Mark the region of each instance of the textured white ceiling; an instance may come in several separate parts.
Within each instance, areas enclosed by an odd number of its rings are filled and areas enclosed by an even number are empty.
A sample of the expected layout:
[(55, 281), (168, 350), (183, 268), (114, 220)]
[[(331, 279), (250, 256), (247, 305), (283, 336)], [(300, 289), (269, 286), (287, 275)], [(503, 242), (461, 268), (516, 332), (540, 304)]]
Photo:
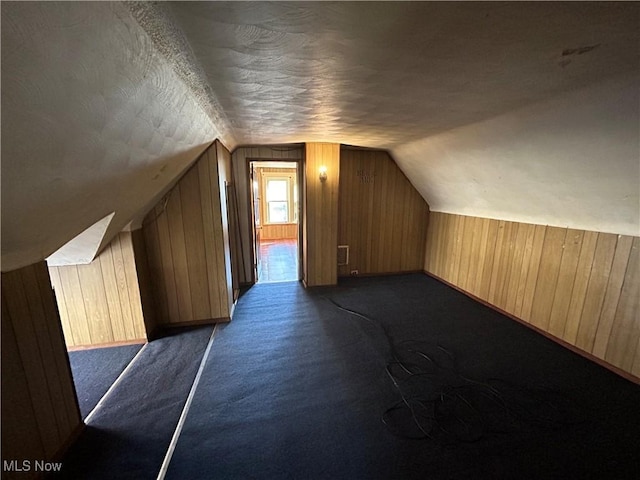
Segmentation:
[[(389, 148), (508, 112), (637, 68), (638, 60), (638, 5), (590, 3), (450, 2), (298, 2), (171, 2), (172, 12), (187, 38), (240, 143), (263, 144), (278, 142), (325, 141)], [(595, 47), (591, 52), (569, 54), (572, 49)]]
[(218, 137), (232, 150), (236, 145), (326, 141), (389, 149), (419, 191), (438, 210), (625, 233), (638, 232), (637, 195), (630, 191), (640, 184), (637, 162), (637, 112), (639, 3), (339, 2), (228, 2), (125, 3), (87, 2), (2, 2), (2, 270), (9, 270), (44, 258), (107, 214), (115, 211), (104, 241), (145, 212), (210, 141)]
[(184, 32), (200, 70), (206, 75), (240, 143), (258, 144), (278, 142), (327, 141), (387, 149), (434, 210), (462, 214), (634, 235), (640, 234), (640, 180), (638, 118), (640, 3), (537, 2), (414, 2), (267, 3), (171, 2), (171, 12)]
[(45, 258), (106, 215), (115, 212), (105, 236), (108, 241), (155, 197), (220, 133), (167, 61), (158, 52), (152, 41), (122, 4), (102, 2), (2, 2), (2, 270), (10, 270)]

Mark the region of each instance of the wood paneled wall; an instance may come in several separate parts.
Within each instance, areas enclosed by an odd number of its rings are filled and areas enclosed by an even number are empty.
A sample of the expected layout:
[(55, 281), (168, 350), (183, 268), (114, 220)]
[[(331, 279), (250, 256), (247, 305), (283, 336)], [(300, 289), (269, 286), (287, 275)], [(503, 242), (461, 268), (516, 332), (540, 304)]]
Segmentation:
[(393, 273), (407, 271), (422, 271), (424, 263), (424, 250), (429, 210), (428, 205), (388, 154), (384, 151), (342, 148), (340, 162), (339, 213), (338, 244), (350, 246), (350, 265), (339, 266), (338, 275), (349, 275), (352, 270), (358, 270), (360, 274)]
[(151, 341), (155, 339), (158, 333), (158, 324), (152, 280), (148, 262), (148, 258), (143, 230), (139, 229), (131, 232), (131, 237), (133, 246), (138, 282), (139, 291), (147, 340)]
[(236, 240), (239, 236), (234, 228), (237, 228), (235, 221), (237, 217), (236, 212), (231, 209), (237, 207), (233, 198), (234, 189), (231, 154), (222, 144), (220, 141), (215, 141), (218, 166), (218, 184), (220, 195), (220, 201), (222, 237), (223, 242), (217, 246), (222, 249), (225, 262), (224, 264), (226, 281), (224, 286), (226, 298), (226, 302), (230, 318), (234, 297), (234, 286), (237, 286), (237, 270), (233, 262), (233, 258), (238, 256), (235, 250), (237, 245)]
[[(33, 467), (35, 460), (51, 460), (58, 457), (83, 426), (76, 397), (58, 313), (45, 261), (2, 274), (2, 315), (1, 319), (2, 359), (2, 461), (18, 460), (20, 467), (23, 460), (30, 460)], [(2, 478), (33, 478), (37, 476), (35, 472), (21, 473), (3, 471)]]
[(640, 378), (640, 238), (627, 236), (431, 212), (426, 245), (425, 270), (489, 303), (598, 358), (635, 376)]
[(230, 156), (216, 141), (201, 156), (179, 181), (169, 194), (152, 209), (143, 222), (143, 229), (156, 306), (157, 323), (164, 325), (216, 320), (228, 320), (230, 315), (232, 290), (229, 238), (225, 184), (230, 175)]
[(288, 223), (286, 224), (271, 224), (262, 226), (261, 240), (264, 241), (271, 240), (292, 239), (296, 239), (298, 236), (298, 223)]
[(49, 267), (50, 280), (54, 286), (67, 347), (90, 346), (130, 341), (146, 342), (146, 330), (131, 232), (121, 232), (110, 243), (90, 264)]
[[(333, 285), (337, 283), (338, 205), (340, 170), (340, 145), (327, 143), (307, 143), (305, 151), (305, 182), (303, 200), (303, 277), (307, 286)], [(319, 169), (322, 165), (327, 168), (327, 179), (323, 183), (319, 179)]]
[(248, 169), (248, 160), (279, 160), (298, 161), (303, 158), (304, 150), (303, 146), (299, 144), (290, 144), (292, 145), (240, 147), (235, 150), (232, 155), (233, 176), (235, 180), (235, 189), (238, 208), (240, 241), (242, 249), (242, 253), (238, 267), (240, 284), (249, 284), (254, 282), (253, 274), (254, 256), (252, 247), (253, 243), (251, 225), (251, 219), (250, 190), (251, 186)]

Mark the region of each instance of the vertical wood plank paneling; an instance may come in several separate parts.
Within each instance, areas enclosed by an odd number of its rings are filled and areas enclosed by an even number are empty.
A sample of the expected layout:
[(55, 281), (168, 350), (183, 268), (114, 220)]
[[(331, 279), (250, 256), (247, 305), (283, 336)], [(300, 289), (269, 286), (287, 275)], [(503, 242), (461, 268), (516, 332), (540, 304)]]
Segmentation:
[[(390, 219), (395, 218), (393, 199), (396, 198), (395, 191), (395, 179), (392, 175), (390, 162), (383, 162), (383, 186), (382, 197), (384, 212), (384, 218)], [(379, 254), (381, 255), (380, 262), (383, 271), (393, 271), (392, 268), (394, 250), (387, 251), (385, 245), (393, 245), (394, 237), (394, 229), (382, 228), (383, 222), (380, 227), (381, 244)]]
[[(150, 224), (143, 225), (142, 232), (144, 237), (145, 251), (147, 258), (160, 259), (152, 264), (147, 261), (150, 277), (150, 291), (154, 303), (156, 307), (156, 323), (163, 324), (169, 323), (169, 315), (166, 284), (162, 263), (162, 259), (157, 221)], [(158, 208), (152, 210), (151, 215), (156, 216)]]
[(614, 320), (608, 340), (605, 359), (613, 364), (626, 371), (631, 371), (635, 376), (640, 376), (640, 369), (638, 365), (640, 361), (639, 353), (640, 341), (640, 238), (634, 236), (629, 254), (628, 262)]
[(146, 333), (131, 236), (131, 232), (120, 232), (91, 264), (49, 267), (50, 280), (56, 287), (56, 296), (60, 310), (65, 317), (63, 326), (68, 347), (98, 345), (124, 341), (145, 341)]
[(456, 250), (455, 255), (458, 260), (455, 264), (453, 275), (453, 280), (456, 284), (460, 284), (464, 283), (464, 288), (466, 288), (466, 282), (461, 282), (462, 277), (466, 279), (466, 274), (469, 267), (469, 252), (465, 252), (465, 247), (468, 247), (468, 242), (464, 241), (468, 231), (469, 231), (467, 219), (470, 217), (460, 216), (460, 220), (456, 236)]
[(167, 205), (167, 217), (171, 246), (172, 261), (176, 285), (176, 289), (180, 318), (186, 318), (193, 319), (193, 307), (191, 301), (191, 290), (189, 278), (189, 267), (187, 261), (185, 234), (182, 211), (181, 193), (182, 181), (176, 185), (174, 194)]
[[(161, 258), (153, 257), (149, 257), (149, 261), (150, 265), (158, 264), (161, 265), (165, 282), (165, 291), (167, 300), (168, 312), (167, 324), (180, 318), (180, 313), (178, 303), (178, 297), (176, 280), (174, 267), (168, 218), (166, 207), (168, 202), (175, 193), (173, 190), (167, 198), (167, 203), (156, 207), (159, 211), (154, 214), (157, 219), (148, 225), (156, 224), (157, 228), (160, 248)], [(153, 254), (153, 251), (148, 251), (148, 254)], [(142, 228), (150, 228), (150, 226), (146, 226)]]
[[(403, 244), (405, 238), (415, 238), (416, 234), (414, 226), (418, 225), (425, 225), (425, 231), (424, 238), (426, 238), (426, 228), (425, 221), (428, 222), (428, 218), (422, 221), (413, 222), (412, 217), (412, 213), (417, 206), (412, 195), (411, 186), (402, 176), (398, 175), (396, 180), (397, 182), (397, 190), (401, 199), (401, 204), (406, 205), (406, 208), (397, 208), (399, 220), (399, 227), (394, 233), (397, 239), (395, 244)], [(406, 248), (399, 249), (399, 264), (398, 271), (405, 271), (410, 269), (412, 264), (416, 263), (420, 265), (424, 262), (424, 254), (421, 249), (417, 249), (411, 243), (407, 243)]]
[(586, 351), (591, 352), (594, 344), (599, 318), (601, 313), (616, 246), (617, 236), (612, 234), (599, 233), (588, 285), (587, 288), (576, 341), (576, 346)]
[(41, 351), (38, 343), (36, 330), (30, 310), (25, 288), (22, 283), (21, 272), (17, 271), (2, 274), (2, 300), (6, 303), (8, 313), (13, 329), (21, 363), (24, 370), (29, 394), (27, 398), (30, 398), (34, 406), (34, 412), (45, 456), (50, 459), (56, 452), (62, 442), (58, 428), (54, 404), (47, 383), (48, 372), (44, 365)]
[[(591, 354), (637, 376), (640, 369), (640, 319), (639, 315), (640, 281), (640, 238), (578, 230), (468, 217), (431, 212), (424, 264), (425, 270), (532, 324), (554, 336), (564, 339)], [(461, 249), (455, 243), (462, 238)]]
[(65, 339), (67, 344), (72, 345), (80, 344), (79, 341), (76, 330), (71, 327), (70, 320), (70, 316), (67, 309), (66, 298), (64, 293), (59, 271), (55, 268), (50, 268), (50, 279), (51, 283), (54, 288), (55, 296), (58, 308)]
[(518, 224), (516, 230), (516, 234), (509, 274), (507, 281), (507, 286), (505, 302), (505, 310), (513, 312), (515, 308), (520, 285), (522, 265), (527, 237), (527, 225), (523, 224)]
[(222, 290), (224, 300), (221, 306), (223, 308), (222, 317), (229, 317), (233, 300), (233, 284), (231, 232), (230, 231), (230, 203), (228, 198), (229, 194), (228, 186), (233, 184), (231, 157), (230, 152), (219, 141), (215, 141), (219, 175), (218, 178), (222, 230), (223, 250), (224, 261), (223, 268), (224, 275), (220, 279), (220, 286)]
[(45, 304), (51, 295), (50, 286), (41, 290), (40, 284), (35, 268), (26, 268), (19, 270), (23, 288), (25, 293), (31, 319), (36, 338), (41, 360), (48, 369), (46, 386), (52, 403), (57, 427), (60, 438), (67, 438), (70, 433), (69, 426), (70, 422), (67, 416), (67, 410), (55, 353), (51, 340), (52, 335), (59, 336), (58, 328), (49, 330), (49, 324), (58, 325), (58, 316), (54, 309), (45, 310)]
[(525, 292), (523, 300), (522, 310), (520, 318), (528, 322), (530, 321), (532, 308), (534, 300), (534, 296), (537, 283), (543, 247), (547, 231), (546, 226), (536, 225), (534, 229), (534, 233), (532, 249), (526, 281)]
[[(71, 433), (77, 429), (80, 419), (75, 387), (70, 374), (70, 369), (68, 357), (66, 351), (63, 332), (59, 321), (60, 317), (57, 308), (55, 295), (51, 295), (51, 285), (49, 276), (45, 264), (43, 263), (34, 267), (35, 273), (37, 280), (41, 303), (42, 303), (46, 320), (46, 328), (49, 338), (48, 338), (54, 360), (53, 362), (49, 362), (48, 365), (55, 365), (57, 372), (57, 382), (61, 389), (67, 414), (67, 431)], [(53, 319), (59, 319), (55, 322)]]
[(521, 224), (520, 228), (525, 231), (524, 237), (525, 235), (524, 246), (522, 256), (521, 268), (519, 273), (518, 284), (514, 307), (514, 314), (522, 319), (522, 313), (526, 291), (528, 274), (531, 264), (531, 260), (533, 253), (535, 234), (535, 225), (527, 224)]
[(429, 216), (429, 227), (427, 231), (424, 257), (425, 261), (424, 267), (426, 271), (435, 272), (435, 251), (438, 238), (439, 228), (439, 219), (442, 217), (438, 214), (433, 214)]
[[(217, 178), (211, 178), (210, 171), (210, 164), (217, 161), (215, 158), (215, 153), (210, 150), (205, 153), (205, 157), (197, 163), (199, 182), (202, 187), (200, 198), (201, 202), (200, 208), (201, 214), (200, 218), (203, 226), (203, 234), (204, 244), (210, 247), (205, 249), (206, 275), (208, 288), (207, 294), (211, 311), (219, 310), (220, 297), (218, 288), (210, 288), (217, 280), (217, 273), (221, 267), (218, 264), (218, 249), (221, 248), (214, 226), (214, 205), (213, 196), (216, 190), (210, 187)], [(210, 156), (214, 156), (213, 161)]]
[(123, 250), (122, 233), (111, 242), (115, 273), (118, 292), (118, 296), (120, 300), (120, 316), (123, 322), (126, 339), (134, 339), (140, 337), (136, 337), (136, 329), (134, 325), (134, 317), (132, 304), (133, 300), (130, 295), (130, 291), (126, 272), (127, 266)]
[(112, 243), (100, 254), (98, 259), (101, 269), (103, 284), (108, 307), (108, 313), (110, 320), (112, 333), (114, 341), (122, 341), (127, 339), (127, 336), (124, 324), (124, 320), (120, 314), (121, 307), (122, 308), (114, 263), (112, 248)]
[(297, 238), (298, 232), (298, 224), (294, 223), (288, 224), (274, 224), (262, 225), (262, 229), (261, 240), (270, 240), (293, 239)]
[(45, 262), (40, 263), (2, 274), (2, 438), (3, 458), (8, 459), (50, 460), (61, 451), (71, 436), (82, 424), (75, 394), (72, 388), (71, 375), (66, 356), (63, 337)]
[(87, 319), (87, 323), (93, 344), (113, 343), (114, 341), (106, 298), (100, 263), (99, 261), (95, 261), (89, 264), (77, 266), (79, 281), (81, 286)]
[[(19, 430), (24, 428), (21, 422), (37, 424), (35, 430), (29, 432), (30, 437), (39, 441), (26, 440), (25, 445), (16, 445), (12, 449), (22, 451), (20, 458), (34, 458), (24, 448), (35, 448), (41, 456), (36, 458), (51, 459), (58, 453), (73, 432), (81, 423), (74, 392), (68, 388), (71, 375), (65, 355), (63, 336), (52, 290), (45, 261), (16, 270), (2, 274), (2, 299), (3, 347), (2, 351), (3, 385), (3, 447), (5, 442), (5, 433), (10, 437), (20, 436)], [(30, 411), (17, 407), (14, 415), (13, 405), (5, 405), (5, 397), (17, 391), (24, 396), (19, 402), (29, 401), (34, 408)], [(16, 378), (5, 378), (8, 369)]]
[(547, 227), (547, 229), (542, 251), (531, 314), (530, 323), (546, 331), (548, 328), (559, 274), (564, 242), (566, 237), (567, 229), (555, 227)]
[(61, 279), (71, 323), (74, 331), (74, 338), (78, 338), (80, 342), (75, 345), (90, 345), (94, 344), (87, 322), (88, 317), (86, 310), (81, 286), (76, 265), (66, 267), (53, 267), (58, 269)]
[[(2, 400), (1, 404), (2, 426), (2, 454), (5, 459), (33, 458), (38, 459), (47, 458), (39, 431), (39, 427), (33, 403), (30, 399), (30, 393), (26, 374), (22, 361), (6, 304), (3, 297), (2, 304), (1, 331), (1, 352), (2, 356), (1, 369), (1, 376)], [(24, 478), (33, 478), (27, 474)]]
[[(481, 241), (481, 253), (482, 269), (481, 267), (482, 274), (478, 291), (479, 298), (488, 299), (491, 281), (494, 272), (492, 271), (495, 253), (497, 234), (498, 234), (499, 222), (495, 220), (486, 219), (485, 221), (486, 225), (483, 229), (483, 235)], [(440, 262), (444, 262), (446, 259), (442, 258)], [(486, 228), (486, 235), (484, 232), (484, 228)]]
[(501, 277), (498, 284), (497, 299), (497, 304), (500, 308), (505, 309), (509, 293), (511, 272), (513, 265), (513, 259), (518, 231), (518, 224), (514, 222), (507, 222), (507, 226), (505, 232), (506, 250), (501, 263)]
[(192, 316), (195, 320), (210, 318), (211, 307), (209, 301), (208, 280), (202, 216), (190, 214), (193, 210), (201, 207), (201, 187), (197, 168), (192, 168), (183, 178), (180, 183), (181, 204), (188, 271), (190, 298), (193, 310)]
[[(176, 184), (171, 192), (149, 214), (143, 223), (143, 227), (149, 271), (162, 271), (163, 282), (156, 282), (153, 292), (154, 297), (162, 299), (156, 303), (162, 305), (166, 301), (166, 308), (162, 307), (164, 314), (157, 320), (161, 324), (178, 324), (229, 320), (233, 299), (232, 260), (227, 199), (227, 186), (233, 183), (231, 155), (217, 140), (199, 157), (195, 163)], [(239, 251), (233, 258), (240, 258)]]
[(470, 245), (467, 247), (469, 251), (469, 265), (466, 277), (466, 287), (468, 291), (474, 295), (478, 293), (477, 286), (478, 269), (482, 267), (478, 260), (481, 258), (480, 251), (482, 231), (482, 219), (475, 217), (470, 217), (471, 223)]
[(349, 275), (351, 270), (358, 270), (360, 274), (388, 273), (420, 270), (424, 268), (426, 229), (429, 208), (420, 195), (413, 187), (389, 155), (385, 151), (359, 149), (343, 147), (340, 151), (340, 176), (338, 218), (338, 244), (350, 246), (350, 260), (349, 265), (339, 267), (338, 275)]
[(214, 193), (212, 197), (213, 201), (213, 221), (215, 237), (215, 253), (216, 263), (215, 276), (212, 285), (217, 291), (218, 299), (217, 306), (221, 316), (224, 314), (226, 316), (230, 307), (225, 305), (226, 290), (225, 243), (225, 222), (223, 210), (222, 197), (224, 193), (224, 180), (221, 179), (222, 172), (219, 170), (222, 163), (218, 156), (217, 146), (213, 145), (209, 154), (209, 176), (211, 188)]
[(598, 237), (598, 233), (585, 231), (583, 237), (582, 244), (577, 267), (566, 321), (562, 338), (566, 341), (574, 345), (576, 344), (578, 330), (583, 309), (585, 297), (594, 256)]
[(129, 300), (129, 305), (132, 317), (131, 327), (133, 336), (139, 339), (146, 338), (146, 332), (140, 287), (140, 283), (137, 270), (137, 263), (135, 257), (132, 232), (123, 232), (119, 234), (120, 246), (122, 252), (125, 268), (125, 276), (127, 285)]
[[(336, 144), (308, 143), (306, 149), (305, 173), (306, 177), (305, 187), (306, 207), (304, 214), (304, 221), (306, 225), (306, 235), (303, 241), (307, 258), (306, 264), (305, 281), (308, 286), (331, 285), (337, 283), (338, 207), (340, 169), (340, 146)], [(327, 181), (321, 182), (318, 177), (319, 167), (324, 165), (327, 169)]]
[(548, 331), (557, 337), (562, 338), (566, 323), (581, 249), (584, 232), (573, 229), (568, 229), (566, 234), (555, 293), (551, 310)]
[[(135, 273), (131, 267), (130, 275), (136, 275), (141, 307), (139, 312), (144, 326), (144, 337), (150, 340), (155, 339), (158, 328), (158, 317), (159, 303), (154, 300), (154, 284), (148, 262), (147, 248), (145, 244), (144, 232), (140, 229), (131, 232), (132, 252), (134, 260)], [(159, 295), (160, 300), (164, 299), (164, 295)]]
[(504, 259), (505, 242), (506, 229), (509, 222), (502, 221), (498, 221), (497, 233), (496, 237), (495, 250), (493, 258), (493, 264), (491, 268), (491, 280), (489, 288), (488, 301), (493, 304), (497, 303), (498, 294), (501, 290), (501, 281), (503, 277), (502, 266)]
[(610, 339), (615, 315), (618, 307), (623, 284), (629, 263), (631, 250), (633, 241), (633, 237), (625, 236), (618, 236), (618, 239), (604, 298), (596, 333), (592, 353), (601, 358), (605, 357), (608, 343)]

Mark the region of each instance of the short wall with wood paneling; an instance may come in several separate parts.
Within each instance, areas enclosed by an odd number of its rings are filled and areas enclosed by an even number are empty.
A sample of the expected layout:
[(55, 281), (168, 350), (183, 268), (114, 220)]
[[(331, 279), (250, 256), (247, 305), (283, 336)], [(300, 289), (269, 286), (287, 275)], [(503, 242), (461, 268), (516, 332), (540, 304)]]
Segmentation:
[(349, 264), (339, 266), (338, 274), (342, 276), (349, 275), (352, 270), (358, 270), (359, 274), (393, 273), (407, 271), (422, 271), (424, 263), (424, 248), (429, 210), (428, 205), (402, 172), (391, 157), (384, 151), (342, 148), (340, 154), (340, 169), (338, 245), (349, 245)]
[(297, 223), (287, 223), (283, 224), (266, 224), (261, 226), (261, 240), (271, 240), (294, 239), (298, 238), (298, 229), (299, 227)]
[(250, 192), (251, 184), (249, 176), (248, 165), (249, 160), (275, 160), (298, 161), (303, 158), (304, 148), (299, 144), (291, 144), (293, 145), (240, 147), (233, 151), (232, 156), (233, 176), (235, 180), (235, 190), (238, 209), (238, 223), (242, 255), (238, 264), (239, 280), (241, 284), (248, 284), (256, 281), (253, 277), (254, 253), (252, 247), (253, 243), (251, 225), (251, 217)]
[(425, 270), (552, 335), (636, 377), (640, 377), (640, 239), (636, 237), (431, 212), (426, 245)]
[[(62, 331), (45, 261), (20, 269), (2, 274), (2, 315), (1, 320), (2, 362), (2, 461), (18, 460), (20, 467), (23, 460), (36, 461), (50, 461), (59, 458), (64, 450), (80, 431), (83, 426), (74, 388)], [(41, 475), (33, 470), (29, 472), (8, 472), (3, 469), (2, 479), (25, 479), (36, 478)]]
[(234, 298), (234, 288), (238, 287), (238, 270), (234, 262), (234, 258), (238, 258), (240, 254), (237, 250), (239, 236), (236, 223), (237, 217), (235, 195), (233, 177), (231, 154), (221, 142), (216, 140), (215, 144), (218, 166), (218, 189), (220, 193), (220, 202), (222, 237), (222, 242), (217, 245), (221, 248), (225, 262), (225, 282), (223, 287), (225, 294), (228, 314), (226, 318), (230, 316)]
[(218, 142), (214, 142), (179, 181), (166, 197), (148, 214), (143, 223), (143, 230), (156, 307), (156, 314), (159, 324), (165, 325), (230, 319), (232, 287), (225, 182), (231, 173), (230, 156), (219, 151)]
[(160, 332), (157, 317), (153, 287), (153, 283), (149, 267), (145, 241), (142, 229), (138, 229), (131, 232), (131, 236), (137, 274), (139, 291), (146, 334), (146, 338), (150, 341), (154, 340)]
[(50, 280), (54, 286), (67, 347), (90, 346), (135, 341), (146, 342), (146, 330), (131, 232), (121, 232), (110, 243), (90, 264), (49, 267)]
[[(340, 170), (340, 145), (327, 143), (307, 143), (305, 153), (305, 176), (303, 202), (303, 278), (307, 286), (333, 285), (337, 283), (338, 205)], [(319, 178), (319, 169), (322, 165), (327, 168), (327, 179), (321, 182)]]

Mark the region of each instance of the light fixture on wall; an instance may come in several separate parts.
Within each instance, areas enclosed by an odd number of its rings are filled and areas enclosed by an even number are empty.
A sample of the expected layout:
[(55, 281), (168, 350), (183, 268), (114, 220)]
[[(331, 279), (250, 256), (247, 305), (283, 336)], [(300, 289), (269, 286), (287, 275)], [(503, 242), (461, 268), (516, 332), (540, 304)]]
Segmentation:
[(325, 166), (320, 166), (319, 169), (319, 178), (321, 182), (325, 182), (327, 179), (327, 167)]

